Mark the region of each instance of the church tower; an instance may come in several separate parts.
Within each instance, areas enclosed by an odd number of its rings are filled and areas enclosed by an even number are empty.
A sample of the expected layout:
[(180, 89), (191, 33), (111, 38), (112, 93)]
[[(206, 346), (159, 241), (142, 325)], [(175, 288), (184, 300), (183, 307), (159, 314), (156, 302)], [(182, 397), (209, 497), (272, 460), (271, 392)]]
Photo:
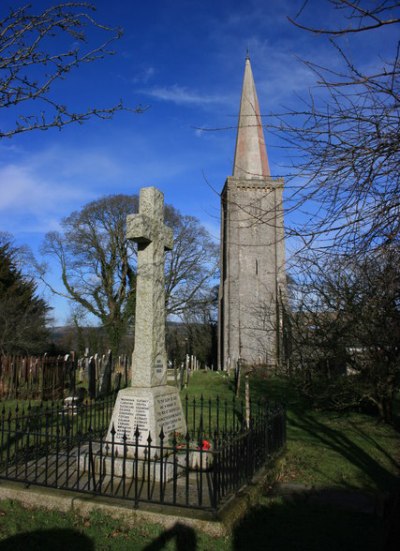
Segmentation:
[(246, 58), (233, 169), (233, 175), (227, 178), (221, 196), (221, 278), (219, 294), (219, 367), (226, 370), (235, 367), (239, 359), (249, 364), (265, 364), (273, 368), (282, 362), (282, 300), (286, 293), (284, 229), (283, 222), (283, 178), (271, 178), (257, 96), (250, 61)]

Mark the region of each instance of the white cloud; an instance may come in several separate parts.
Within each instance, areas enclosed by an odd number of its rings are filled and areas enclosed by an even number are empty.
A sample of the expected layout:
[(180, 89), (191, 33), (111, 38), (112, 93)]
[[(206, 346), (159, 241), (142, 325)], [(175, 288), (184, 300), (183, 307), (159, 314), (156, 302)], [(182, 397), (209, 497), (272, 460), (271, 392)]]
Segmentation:
[(0, 212), (2, 223), (2, 228), (14, 233), (21, 231), (41, 232), (56, 229), (65, 207), (89, 198), (87, 194), (77, 187), (76, 188), (62, 184), (34, 171), (29, 166), (9, 164), (0, 168), (0, 180), (2, 184), (2, 192), (0, 196)]
[(64, 147), (49, 147), (43, 150), (39, 154), (33, 155), (25, 155), (25, 162), (31, 171), (38, 173), (44, 172), (51, 176), (51, 178), (59, 181), (68, 180), (74, 177), (79, 178), (85, 177), (87, 184), (99, 182), (117, 177), (120, 173), (120, 167), (107, 152), (101, 149), (91, 149), (85, 145), (83, 148), (79, 146), (66, 148)]
[(149, 80), (153, 78), (156, 73), (155, 67), (149, 66), (140, 71), (132, 80), (133, 83), (138, 83), (147, 84)]
[(148, 89), (141, 90), (142, 93), (160, 100), (171, 102), (181, 105), (197, 105), (201, 106), (213, 104), (225, 104), (231, 100), (227, 95), (208, 95), (189, 90), (188, 88), (180, 86), (176, 84), (175, 85), (164, 87), (155, 87)]
[(57, 229), (62, 218), (85, 203), (99, 196), (99, 190), (120, 176), (122, 170), (112, 158), (103, 151), (90, 150), (82, 152), (80, 148), (66, 150), (52, 146), (35, 154), (19, 151), (18, 155), (9, 156), (8, 162), (0, 163), (0, 181), (1, 185), (0, 204), (1, 228), (15, 234), (22, 232), (44, 232)]
[(104, 149), (87, 149), (79, 146), (59, 147), (51, 146), (34, 154), (22, 150), (16, 155), (9, 155), (7, 160), (0, 163), (0, 231), (8, 231), (15, 235), (33, 233), (37, 234), (59, 229), (61, 219), (88, 202), (112, 193), (137, 193), (140, 187), (147, 185), (157, 185), (166, 188), (187, 171), (193, 160), (191, 155), (184, 156), (167, 154), (163, 155), (162, 147), (156, 157), (154, 141), (149, 140), (143, 135), (131, 135), (123, 133), (119, 135), (121, 144), (117, 151)]

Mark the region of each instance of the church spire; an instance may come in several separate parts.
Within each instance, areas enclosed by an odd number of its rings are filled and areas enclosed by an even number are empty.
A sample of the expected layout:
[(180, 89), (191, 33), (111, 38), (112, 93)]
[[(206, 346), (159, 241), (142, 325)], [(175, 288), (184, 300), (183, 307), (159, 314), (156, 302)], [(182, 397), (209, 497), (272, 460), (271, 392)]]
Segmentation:
[(258, 100), (256, 91), (249, 57), (247, 54), (245, 65), (245, 69), (240, 107), (239, 120), (236, 144), (233, 173), (233, 178), (243, 178), (247, 179), (256, 178), (262, 178), (270, 176), (270, 172)]

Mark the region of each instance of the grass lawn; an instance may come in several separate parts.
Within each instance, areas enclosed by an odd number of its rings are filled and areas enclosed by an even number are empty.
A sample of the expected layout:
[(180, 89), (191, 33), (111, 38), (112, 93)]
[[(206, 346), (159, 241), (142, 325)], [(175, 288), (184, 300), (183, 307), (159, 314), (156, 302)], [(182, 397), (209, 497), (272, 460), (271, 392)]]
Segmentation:
[[(317, 411), (310, 410), (287, 380), (276, 378), (255, 378), (250, 378), (250, 396), (255, 400), (266, 397), (271, 400), (283, 400), (287, 406), (287, 452), (279, 464), (278, 476), (280, 481), (297, 483), (318, 487), (336, 487), (358, 489), (369, 491), (391, 492), (399, 483), (400, 457), (400, 435), (395, 429), (380, 422), (371, 416), (353, 412), (342, 413)], [(233, 395), (233, 382), (224, 374), (213, 372), (194, 372), (187, 393), (198, 398), (202, 395), (209, 397), (219, 396), (230, 400)]]
[(219, 551), (230, 549), (228, 538), (214, 538), (183, 527), (166, 532), (160, 525), (143, 523), (131, 528), (122, 525), (120, 521), (115, 520), (99, 512), (95, 512), (84, 518), (73, 513), (63, 513), (38, 509), (33, 510), (25, 508), (14, 502), (0, 502), (0, 551), (104, 551), (109, 550), (128, 551), (156, 550), (160, 549), (171, 550), (198, 550), (203, 549)]
[(379, 518), (364, 514), (337, 510), (327, 507), (318, 507), (305, 503), (290, 503), (277, 499), (262, 499), (257, 507), (251, 509), (229, 537), (212, 537), (179, 524), (171, 530), (164, 530), (160, 525), (141, 523), (131, 529), (99, 512), (95, 512), (84, 518), (73, 513), (62, 513), (37, 509), (27, 509), (14, 502), (0, 502), (0, 551), (155, 551), (159, 550), (196, 551), (264, 551), (269, 548), (282, 551), (383, 551), (384, 522)]
[(281, 464), (280, 476), (283, 480), (303, 483), (319, 487), (343, 487), (385, 492), (393, 491), (399, 483), (398, 478), (400, 462), (400, 445), (399, 434), (391, 427), (386, 426), (367, 416), (355, 413), (340, 415), (332, 413), (312, 412), (288, 411), (288, 446), (287, 453)]
[[(142, 524), (131, 530), (97, 512), (84, 520), (73, 513), (66, 514), (25, 509), (13, 502), (0, 502), (0, 551), (24, 549), (44, 551), (48, 549), (98, 550), (194, 550), (199, 551), (279, 549), (279, 551), (349, 550), (378, 551), (383, 549), (385, 522), (376, 516), (343, 510), (303, 500), (288, 501), (264, 496), (257, 507), (251, 509), (229, 538), (213, 538), (186, 528), (164, 532), (161, 526)], [(287, 404), (288, 418), (288, 442), (286, 454), (279, 460), (275, 473), (279, 481), (305, 484), (319, 488), (347, 488), (368, 491), (389, 492), (398, 487), (400, 452), (400, 438), (395, 429), (378, 422), (375, 418), (357, 413), (340, 414), (310, 410), (285, 380), (273, 378), (251, 378), (250, 383), (252, 399), (266, 397), (272, 400), (282, 400)], [(233, 396), (233, 383), (225, 374), (210, 372), (194, 372), (187, 390), (182, 391), (182, 396), (216, 398), (231, 400)]]

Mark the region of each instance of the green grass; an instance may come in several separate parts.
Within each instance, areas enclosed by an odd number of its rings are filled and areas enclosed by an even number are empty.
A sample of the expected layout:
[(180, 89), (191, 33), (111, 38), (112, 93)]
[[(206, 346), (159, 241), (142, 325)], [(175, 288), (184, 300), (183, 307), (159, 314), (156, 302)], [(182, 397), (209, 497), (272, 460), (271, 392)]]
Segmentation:
[(287, 453), (281, 464), (281, 479), (299, 482), (318, 487), (342, 487), (362, 489), (370, 491), (392, 491), (398, 483), (400, 460), (399, 434), (391, 427), (379, 423), (374, 419), (361, 414), (351, 413), (344, 415), (322, 412), (302, 412), (288, 410), (288, 446)]
[(212, 537), (181, 525), (165, 531), (161, 526), (142, 522), (132, 528), (97, 511), (83, 518), (74, 513), (61, 513), (39, 509), (26, 509), (12, 501), (0, 502), (0, 550), (5, 551), (27, 550), (32, 551), (71, 551), (142, 551), (171, 550), (204, 551), (264, 551), (269, 548), (281, 551), (318, 551), (322, 549), (329, 551), (381, 551), (384, 538), (384, 524), (381, 519), (363, 514), (337, 510), (327, 507), (316, 506), (305, 502), (284, 502), (278, 499), (270, 500), (264, 499), (244, 517), (229, 537)]
[[(235, 400), (233, 380), (228, 378), (227, 374), (223, 373), (215, 372), (196, 371), (191, 375), (189, 387), (181, 391), (181, 397), (184, 410), (187, 415), (187, 426), (189, 433), (195, 433), (199, 429), (200, 415), (203, 406), (203, 428), (206, 436), (212, 438), (213, 434), (217, 427), (217, 422), (220, 431), (236, 429), (240, 426), (243, 416), (241, 408), (240, 400)], [(219, 398), (219, 412), (217, 415), (217, 398)]]
[(233, 379), (229, 378), (227, 374), (223, 372), (203, 371), (199, 370), (192, 373), (190, 379), (188, 388), (181, 391), (181, 396), (183, 397), (187, 394), (191, 399), (194, 398), (198, 399), (202, 396), (207, 399), (215, 400), (218, 397), (222, 399), (232, 400), (234, 396), (234, 390)]
[[(392, 491), (399, 484), (400, 456), (400, 434), (392, 427), (381, 423), (374, 417), (354, 412), (339, 413), (311, 410), (287, 379), (273, 377), (250, 376), (250, 391), (252, 400), (265, 399), (285, 402), (287, 406), (287, 451), (279, 464), (278, 477), (280, 481), (298, 483), (319, 487), (336, 487), (385, 492)], [(194, 372), (187, 391), (189, 398), (202, 396), (214, 398), (218, 395), (221, 399), (233, 400), (233, 381), (223, 374), (212, 372)], [(241, 398), (243, 398), (244, 382), (241, 384)]]
[(84, 518), (73, 512), (63, 513), (41, 509), (27, 509), (11, 501), (2, 501), (0, 505), (0, 550), (5, 551), (17, 551), (21, 550), (38, 551), (90, 551), (94, 550), (99, 551), (113, 550), (124, 551), (141, 551), (147, 548), (155, 550), (161, 549), (166, 550), (184, 549), (191, 550), (209, 550), (222, 551), (230, 549), (228, 538), (214, 538), (185, 527), (181, 525), (172, 530), (165, 530), (159, 525), (141, 522), (131, 529), (119, 520), (115, 520), (98, 511), (93, 512), (88, 516)]
[[(83, 519), (75, 514), (25, 509), (13, 502), (0, 502), (0, 550), (17, 549), (42, 550), (52, 549), (96, 550), (169, 550), (176, 549), (226, 551), (277, 549), (281, 551), (347, 550), (382, 551), (386, 524), (383, 520), (375, 516), (322, 505), (303, 498), (291, 501), (263, 497), (257, 506), (250, 509), (229, 538), (213, 538), (187, 528), (177, 528), (165, 531), (161, 526), (141, 523), (132, 529), (97, 512)], [(286, 379), (252, 377), (250, 383), (252, 399), (265, 398), (285, 401), (288, 409), (288, 442), (286, 454), (279, 461), (275, 473), (280, 481), (305, 484), (319, 488), (342, 488), (384, 492), (391, 491), (398, 485), (400, 446), (399, 434), (394, 428), (378, 422), (375, 418), (357, 413), (340, 414), (310, 410)], [(224, 374), (195, 372), (188, 388), (181, 393), (199, 399), (202, 394), (206, 399), (219, 397), (231, 401), (233, 396), (233, 383)]]
[[(285, 401), (288, 413), (287, 433), (288, 440), (286, 453), (279, 463), (278, 478), (284, 482), (300, 483), (317, 487), (341, 487), (383, 492), (392, 491), (397, 484), (400, 465), (400, 435), (394, 428), (379, 422), (374, 417), (353, 412), (337, 413), (311, 410), (288, 380), (274, 377), (265, 377), (250, 375), (250, 390), (252, 400), (264, 399)], [(190, 404), (195, 397), (198, 409), (202, 395), (206, 406), (209, 400), (215, 401), (218, 396), (223, 404), (224, 399), (230, 405), (234, 396), (234, 382), (225, 373), (197, 371), (192, 374), (188, 388), (181, 391), (182, 398), (188, 395)], [(242, 379), (241, 398), (243, 398), (244, 384)]]
[(273, 400), (281, 398), (287, 403), (287, 451), (280, 465), (279, 477), (282, 481), (306, 484), (317, 487), (336, 487), (385, 492), (392, 491), (399, 485), (400, 459), (400, 435), (394, 428), (381, 422), (372, 416), (354, 412), (341, 413), (311, 410), (287, 380), (276, 378), (256, 379), (252, 382), (253, 394), (267, 396)]
[(375, 516), (309, 503), (305, 498), (293, 501), (284, 501), (280, 499), (267, 499), (263, 498), (244, 518), (236, 528), (232, 537), (232, 550), (264, 551), (268, 549), (283, 551), (383, 551), (385, 538), (385, 525), (382, 519)]

